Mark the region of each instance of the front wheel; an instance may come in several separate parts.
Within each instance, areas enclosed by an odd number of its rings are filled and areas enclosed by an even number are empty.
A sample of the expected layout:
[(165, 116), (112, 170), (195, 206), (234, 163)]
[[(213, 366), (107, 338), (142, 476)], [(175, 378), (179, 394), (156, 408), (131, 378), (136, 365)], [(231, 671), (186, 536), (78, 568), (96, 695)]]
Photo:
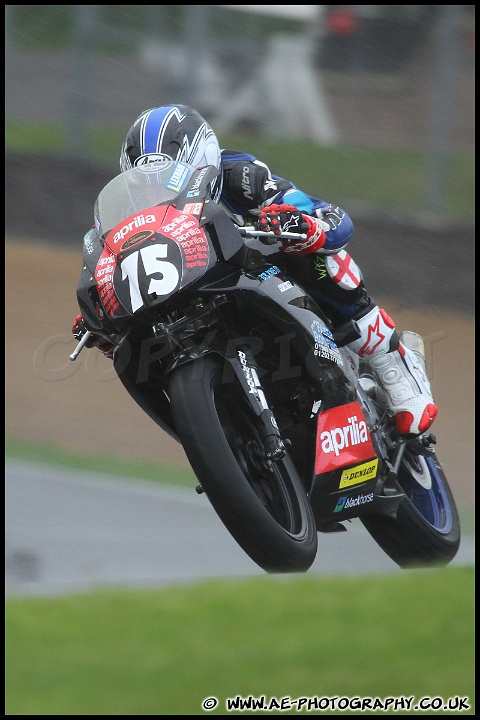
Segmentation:
[(396, 518), (364, 515), (360, 518), (363, 524), (377, 543), (393, 561), (403, 568), (447, 564), (456, 556), (460, 543), (460, 525), (458, 513), (452, 493), (439, 460), (433, 452), (427, 456), (419, 455), (406, 449), (398, 474), (397, 483), (398, 489), (406, 495), (398, 509)]
[(171, 406), (176, 428), (187, 456), (196, 475), (211, 504), (229, 532), (251, 559), (268, 573), (305, 572), (315, 560), (317, 549), (317, 533), (313, 513), (305, 490), (293, 462), (287, 453), (283, 458), (273, 463), (266, 462), (260, 435), (258, 420), (250, 405), (238, 380), (228, 383), (222, 382), (223, 367), (218, 358), (207, 356), (198, 361), (178, 367), (172, 375), (169, 389)]

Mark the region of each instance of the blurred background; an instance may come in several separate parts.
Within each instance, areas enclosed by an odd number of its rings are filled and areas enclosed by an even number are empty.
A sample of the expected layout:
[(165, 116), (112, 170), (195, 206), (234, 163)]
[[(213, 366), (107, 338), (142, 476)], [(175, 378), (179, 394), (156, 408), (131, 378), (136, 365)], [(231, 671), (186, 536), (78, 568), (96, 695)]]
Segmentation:
[[(120, 386), (108, 360), (92, 349), (70, 364), (68, 356), (75, 346), (70, 330), (78, 309), (75, 292), (82, 264), (82, 237), (91, 224), (95, 197), (118, 170), (119, 151), (127, 130), (143, 109), (172, 102), (194, 105), (214, 127), (221, 145), (252, 153), (307, 192), (345, 207), (357, 229), (348, 248), (361, 267), (370, 293), (392, 316), (400, 329), (414, 329), (425, 338), (428, 370), (440, 414), (435, 423), (439, 455), (460, 510), (466, 547), (474, 535), (474, 271), (475, 5), (5, 5), (6, 459), (47, 463), (40, 476), (20, 468), (21, 478), (9, 476), (6, 518), (6, 590), (21, 597), (7, 598), (7, 714), (199, 714), (203, 698), (251, 693), (277, 696), (469, 696), (472, 711), (474, 696), (473, 567), (373, 576), (365, 574), (355, 533), (347, 533), (348, 559), (361, 578), (259, 578), (265, 582), (229, 583), (220, 570), (218, 583), (115, 594), (112, 589), (120, 562), (134, 565), (134, 577), (141, 575), (145, 558), (154, 566), (157, 581), (173, 555), (174, 535), (152, 515), (136, 514), (126, 492), (117, 517), (109, 494), (104, 507), (95, 501), (94, 487), (80, 486), (78, 501), (70, 493), (72, 482), (65, 467), (119, 476), (187, 486), (194, 496), (195, 481), (181, 448), (144, 415)], [(98, 593), (60, 598), (22, 598), (47, 581), (49, 568), (60, 581), (80, 567)], [(191, 564), (177, 570), (201, 576), (211, 560), (201, 540), (202, 519), (188, 523), (171, 515)], [(331, 556), (336, 576), (346, 575), (347, 558)], [(216, 544), (224, 566), (230, 540)], [(323, 573), (324, 553), (320, 536), (318, 566)]]
[[(276, 160), (271, 141), (287, 140), (280, 169), (309, 185), (307, 189), (328, 192), (351, 208), (379, 207), (389, 211), (402, 210), (422, 220), (473, 221), (475, 5), (284, 5), (276, 7), (256, 5), (6, 5), (6, 154), (29, 148), (117, 167), (119, 149), (127, 128), (144, 108), (177, 101), (195, 106), (211, 123), (224, 145), (241, 138), (242, 147)], [(313, 170), (303, 161), (311, 154), (316, 162)]]

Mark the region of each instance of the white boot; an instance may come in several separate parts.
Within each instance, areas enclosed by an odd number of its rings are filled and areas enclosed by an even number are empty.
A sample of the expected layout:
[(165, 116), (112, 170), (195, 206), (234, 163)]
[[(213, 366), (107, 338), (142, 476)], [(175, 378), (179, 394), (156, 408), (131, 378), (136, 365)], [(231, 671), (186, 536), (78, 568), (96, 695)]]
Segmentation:
[[(360, 338), (347, 346), (369, 365), (369, 367), (386, 394), (388, 404), (394, 415), (397, 429), (402, 435), (418, 434), (426, 432), (433, 422), (437, 414), (437, 408), (433, 400), (430, 384), (426, 375), (424, 362), (421, 361), (421, 348), (415, 352), (404, 344), (395, 331), (395, 324), (385, 311), (375, 306), (367, 315), (356, 321), (362, 334)], [(405, 333), (406, 342), (409, 334)]]

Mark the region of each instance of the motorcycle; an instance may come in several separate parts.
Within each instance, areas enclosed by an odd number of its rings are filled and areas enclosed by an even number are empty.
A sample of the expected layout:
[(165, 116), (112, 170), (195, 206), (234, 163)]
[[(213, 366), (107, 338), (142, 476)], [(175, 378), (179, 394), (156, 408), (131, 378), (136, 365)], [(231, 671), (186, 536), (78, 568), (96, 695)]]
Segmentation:
[[(460, 541), (460, 524), (454, 498), (435, 450), (434, 434), (406, 438), (398, 435), (381, 387), (363, 364), (345, 346), (360, 335), (355, 321), (335, 329), (326, 311), (317, 305), (304, 289), (252, 246), (252, 240), (270, 234), (237, 224), (222, 206), (212, 201), (208, 189), (216, 171), (210, 167), (197, 169), (182, 162), (164, 160), (136, 167), (115, 177), (102, 189), (95, 203), (95, 232), (85, 235), (77, 300), (86, 325), (70, 360), (97, 337), (113, 344), (113, 366), (127, 392), (159, 427), (182, 445), (198, 481), (197, 492), (204, 494), (228, 531), (251, 560), (268, 573), (307, 572), (317, 556), (319, 534), (346, 531), (345, 523), (358, 517), (374, 540), (400, 568), (447, 564), (456, 556)], [(284, 233), (275, 239), (298, 240), (300, 235)]]

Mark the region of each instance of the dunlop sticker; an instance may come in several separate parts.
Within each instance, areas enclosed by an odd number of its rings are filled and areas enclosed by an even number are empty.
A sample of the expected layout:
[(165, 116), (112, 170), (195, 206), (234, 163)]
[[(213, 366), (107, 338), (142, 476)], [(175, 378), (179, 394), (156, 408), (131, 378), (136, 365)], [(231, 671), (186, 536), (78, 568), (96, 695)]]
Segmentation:
[(378, 459), (374, 459), (366, 463), (350, 468), (342, 473), (339, 485), (339, 488), (343, 488), (365, 482), (376, 477), (378, 465)]

